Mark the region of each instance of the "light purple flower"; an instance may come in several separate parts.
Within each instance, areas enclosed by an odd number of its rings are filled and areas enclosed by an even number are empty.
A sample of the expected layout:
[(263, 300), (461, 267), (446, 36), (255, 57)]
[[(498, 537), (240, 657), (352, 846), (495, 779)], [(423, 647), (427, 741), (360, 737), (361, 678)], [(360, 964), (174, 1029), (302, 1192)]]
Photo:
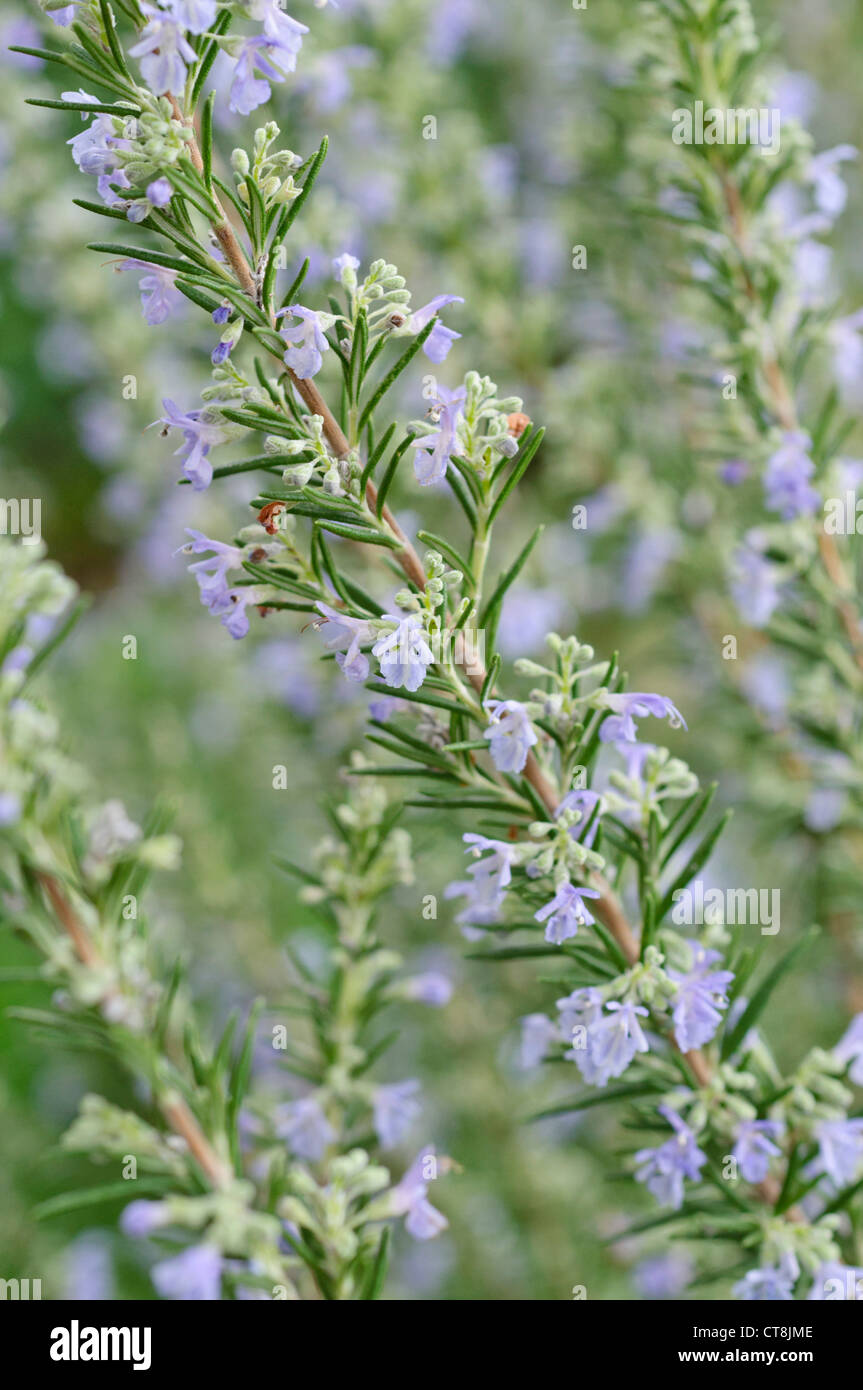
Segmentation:
[(280, 5), (280, 0), (249, 0), (248, 7), (249, 13), (252, 18), (263, 21), (263, 32), (269, 38), (277, 42), (287, 51), (292, 52), (295, 60), (301, 49), (303, 36), (309, 32), (308, 27), (287, 15)]
[[(124, 190), (131, 187), (127, 174), (122, 168), (117, 168), (112, 171), (100, 174), (97, 180), (97, 192), (107, 206), (118, 209), (126, 208), (127, 218), (132, 221), (141, 220), (146, 216), (150, 206), (136, 203), (128, 204), (116, 190)], [(130, 214), (138, 207), (144, 207), (144, 211), (140, 217)]]
[(213, 469), (208, 457), (210, 448), (225, 442), (228, 437), (221, 425), (205, 419), (201, 410), (182, 413), (170, 398), (162, 401), (165, 413), (158, 423), (162, 423), (166, 430), (177, 427), (183, 431), (184, 441), (174, 455), (180, 455), (184, 461), (183, 473), (197, 492), (206, 489), (212, 480)]
[(544, 1014), (536, 1013), (521, 1018), (521, 1045), (520, 1056), (521, 1066), (526, 1070), (534, 1069), (546, 1056), (550, 1047), (559, 1041), (559, 1030), (555, 1023)]
[(861, 398), (861, 378), (863, 374), (863, 310), (858, 310), (851, 314), (834, 319), (826, 332), (832, 350), (834, 371), (841, 390), (843, 401), (858, 406)]
[(661, 1205), (678, 1210), (683, 1202), (684, 1180), (699, 1181), (701, 1169), (707, 1161), (707, 1156), (699, 1148), (694, 1134), (686, 1122), (668, 1106), (661, 1105), (659, 1111), (675, 1131), (674, 1136), (657, 1149), (644, 1148), (635, 1154), (635, 1162), (639, 1167), (636, 1172), (636, 1180), (643, 1183)]
[(204, 34), (211, 26), (216, 18), (217, 8), (216, 0), (163, 0), (164, 8), (169, 10), (173, 18), (186, 30), (196, 35)]
[(283, 326), (280, 332), (288, 346), (284, 356), (285, 363), (299, 379), (304, 380), (315, 376), (322, 366), (322, 352), (329, 350), (329, 344), (321, 328), (317, 312), (294, 304), (279, 313), (297, 318), (302, 322), (295, 326)]
[(815, 203), (820, 212), (832, 220), (838, 217), (844, 209), (847, 199), (847, 188), (837, 167), (841, 162), (856, 159), (858, 150), (849, 144), (843, 144), (820, 153), (812, 158), (806, 171), (807, 181), (812, 185)]
[(361, 644), (372, 642), (374, 631), (368, 621), (354, 618), (320, 601), (316, 605), (326, 620), (326, 639), (324, 645), (326, 650), (336, 652), (336, 661), (346, 678), (351, 682), (360, 683), (366, 680), (369, 674), (369, 660), (360, 650)]
[[(264, 21), (263, 35), (244, 39), (237, 53), (237, 63), (229, 95), (229, 109), (240, 114), (249, 114), (271, 97), (271, 82), (280, 82), (296, 69), (297, 59), (307, 27), (294, 20), (281, 10), (276, 0), (253, 0), (253, 8)], [(256, 70), (263, 76), (255, 77)]]
[(710, 968), (722, 958), (719, 952), (705, 949), (690, 939), (689, 945), (693, 953), (693, 964), (691, 970), (685, 973), (671, 969), (667, 974), (678, 986), (672, 1008), (676, 1042), (683, 1052), (703, 1047), (713, 1037), (721, 1022), (721, 1010), (728, 1007), (727, 990), (734, 978), (733, 972), (725, 970), (715, 971)]
[(440, 972), (430, 971), (409, 978), (401, 983), (401, 991), (405, 998), (433, 1007), (444, 1007), (449, 1003), (453, 992), (452, 982), (448, 977)]
[(817, 1162), (820, 1171), (824, 1172), (838, 1188), (842, 1188), (854, 1181), (858, 1175), (863, 1159), (863, 1119), (842, 1119), (838, 1120), (823, 1121), (816, 1126), (814, 1131), (819, 1147)]
[[(237, 114), (248, 115), (270, 99), (272, 91), (270, 81), (280, 82), (285, 76), (269, 59), (269, 55), (279, 49), (261, 37), (249, 37), (244, 41), (237, 54), (237, 60), (229, 95), (229, 109)], [(255, 69), (264, 76), (255, 77)]]
[(22, 809), (20, 799), (16, 794), (9, 792), (0, 792), (0, 828), (12, 826), (19, 821)]
[(322, 1158), (328, 1146), (336, 1140), (336, 1133), (317, 1100), (309, 1096), (280, 1107), (277, 1113), (276, 1132), (287, 1144), (293, 1153), (303, 1159), (315, 1162)]
[(670, 728), (687, 727), (682, 716), (669, 698), (660, 695), (638, 692), (623, 694), (609, 694), (605, 696), (605, 707), (612, 711), (612, 716), (603, 721), (600, 731), (600, 739), (604, 742), (637, 742), (638, 732), (634, 720), (652, 716), (661, 719), (668, 717)]
[(419, 1098), (420, 1082), (412, 1079), (397, 1083), (378, 1086), (373, 1096), (374, 1125), (381, 1148), (388, 1149), (398, 1145), (421, 1112), (422, 1107)]
[[(462, 336), (458, 333), (446, 328), (439, 320), (423, 345), (423, 352), (434, 364), (440, 364), (445, 360), (454, 341)], [(410, 330), (414, 333), (419, 333), (428, 323), (433, 316), (437, 315), (442, 307), (453, 302), (464, 303), (464, 299), (459, 296), (442, 294), (435, 297), (427, 304), (412, 313), (409, 323)]]
[(143, 317), (150, 326), (156, 326), (164, 322), (169, 316), (174, 308), (182, 302), (182, 297), (175, 287), (176, 272), (166, 267), (152, 266), (142, 261), (130, 259), (120, 262), (119, 271), (141, 269), (147, 272), (138, 281)]
[(603, 1016), (602, 995), (597, 987), (585, 987), (574, 990), (569, 996), (555, 1001), (560, 1014), (559, 1025), (560, 1035), (571, 1047), (565, 1054), (566, 1059), (575, 1062), (583, 1078), (587, 1083), (604, 1085), (601, 1068), (594, 1062), (591, 1051), (593, 1030)]
[(792, 1301), (794, 1296), (793, 1289), (799, 1274), (799, 1267), (793, 1254), (784, 1257), (777, 1268), (770, 1266), (750, 1271), (745, 1277), (734, 1286), (733, 1291), (735, 1297), (744, 1301)]
[(382, 615), (383, 619), (397, 624), (394, 630), (379, 637), (371, 651), (380, 663), (380, 673), (389, 688), (404, 688), (413, 693), (422, 685), (428, 666), (435, 661), (419, 614), (413, 613), (402, 617), (391, 614)]
[(230, 605), (230, 591), (226, 576), (230, 569), (242, 568), (243, 556), (241, 548), (210, 539), (197, 530), (186, 528), (186, 534), (191, 537), (191, 542), (181, 548), (180, 553), (204, 554), (208, 551), (214, 552), (209, 557), (188, 566), (189, 572), (194, 575), (199, 586), (201, 601), (212, 612), (219, 614), (224, 613)]
[(595, 889), (576, 887), (568, 882), (564, 882), (551, 900), (535, 913), (535, 921), (546, 922), (545, 940), (558, 945), (577, 934), (579, 926), (592, 924), (595, 920), (584, 904), (583, 898), (597, 898), (601, 895)]
[(381, 723), (385, 723), (391, 716), (405, 709), (405, 702), (394, 696), (382, 695), (374, 698), (369, 702), (369, 713), (371, 718)]
[(749, 1120), (741, 1122), (737, 1130), (732, 1156), (739, 1165), (740, 1173), (747, 1182), (760, 1183), (768, 1176), (770, 1157), (779, 1155), (782, 1151), (773, 1141), (783, 1133), (783, 1126), (780, 1122), (765, 1120)]
[(445, 898), (465, 896), (469, 904), (456, 919), (459, 924), (484, 926), (498, 921), (512, 875), (511, 870), (514, 847), (507, 843), (468, 833), (462, 838), (476, 860), (468, 869), (469, 880), (450, 883), (445, 890)]
[(779, 513), (786, 520), (816, 512), (821, 506), (820, 494), (808, 483), (816, 468), (807, 451), (811, 448), (811, 438), (802, 431), (789, 431), (784, 434), (781, 445), (768, 459), (764, 476), (765, 500), (768, 508)]
[(489, 715), (489, 726), (482, 735), (489, 741), (491, 757), (499, 772), (520, 773), (525, 766), (530, 748), (537, 743), (538, 737), (530, 722), (525, 706), (515, 700), (486, 700), (484, 707)]
[(753, 627), (764, 628), (782, 600), (780, 572), (777, 566), (765, 557), (757, 542), (757, 537), (751, 534), (736, 550), (733, 556), (730, 588), (735, 603)]
[(497, 644), (503, 656), (510, 659), (535, 653), (543, 647), (546, 633), (557, 628), (563, 617), (564, 601), (560, 592), (551, 588), (533, 589), (519, 588), (508, 592), (497, 631)]
[(181, 1301), (219, 1301), (221, 1294), (221, 1274), (223, 1263), (221, 1253), (211, 1245), (200, 1244), (188, 1248), (180, 1254), (155, 1264), (150, 1271), (153, 1284), (161, 1297)]
[(359, 258), (346, 252), (333, 259), (332, 264), (335, 275), (344, 284), (348, 283), (356, 284), (356, 271), (360, 265)]
[(440, 481), (445, 477), (451, 456), (462, 457), (463, 449), (457, 433), (458, 422), (462, 414), (466, 395), (464, 386), (451, 391), (439, 385), (438, 394), (432, 405), (433, 421), (437, 427), (434, 432), (414, 439), (412, 447), (417, 450), (414, 459), (415, 476), (420, 484), (425, 486)]
[(59, 27), (69, 27), (75, 20), (75, 15), (76, 7), (80, 0), (73, 0), (73, 3), (47, 12), (48, 16), (55, 25)]
[(596, 1023), (590, 1031), (589, 1040), (591, 1060), (597, 1070), (596, 1085), (604, 1087), (608, 1080), (620, 1076), (627, 1069), (637, 1053), (645, 1053), (650, 1050), (639, 1021), (639, 1017), (648, 1017), (648, 1009), (630, 1002), (613, 1001), (606, 1004), (606, 1013)]
[(120, 1220), (120, 1227), (124, 1234), (134, 1238), (143, 1238), (149, 1236), (160, 1227), (166, 1224), (167, 1211), (165, 1202), (140, 1199), (132, 1201), (124, 1210)]
[(749, 474), (749, 465), (743, 459), (731, 459), (726, 461), (720, 466), (719, 475), (723, 482), (731, 486), (738, 486), (744, 482)]
[(251, 590), (247, 588), (232, 588), (228, 594), (228, 606), (219, 612), (214, 606), (210, 608), (211, 613), (219, 615), (222, 624), (233, 639), (240, 640), (248, 634), (250, 627), (249, 619), (246, 610), (249, 603), (253, 601)]
[(679, 1300), (693, 1277), (696, 1269), (690, 1257), (680, 1251), (671, 1250), (644, 1258), (633, 1271), (634, 1282), (642, 1298), (646, 1300)]
[(82, 173), (93, 175), (102, 175), (110, 173), (116, 168), (118, 161), (118, 150), (128, 144), (115, 134), (114, 119), (110, 115), (103, 113), (95, 116), (89, 127), (70, 139), (66, 142), (71, 148), (74, 161)]
[(173, 195), (173, 188), (168, 178), (163, 176), (158, 178), (147, 185), (146, 191), (147, 199), (154, 207), (161, 208), (167, 205)]
[(419, 1155), (390, 1195), (393, 1215), (406, 1215), (405, 1228), (415, 1240), (425, 1240), (435, 1237), (448, 1226), (448, 1220), (427, 1201), (429, 1179), (425, 1176), (430, 1166), (435, 1166), (435, 1149), (427, 1146)]
[(863, 1013), (858, 1013), (853, 1019), (834, 1050), (836, 1056), (840, 1062), (853, 1062), (848, 1072), (849, 1077), (857, 1086), (863, 1086)]
[(138, 43), (129, 50), (130, 55), (140, 59), (141, 72), (147, 84), (157, 96), (170, 91), (182, 91), (186, 80), (186, 63), (194, 64), (196, 56), (176, 19), (170, 14), (142, 1), (140, 8), (148, 20)]

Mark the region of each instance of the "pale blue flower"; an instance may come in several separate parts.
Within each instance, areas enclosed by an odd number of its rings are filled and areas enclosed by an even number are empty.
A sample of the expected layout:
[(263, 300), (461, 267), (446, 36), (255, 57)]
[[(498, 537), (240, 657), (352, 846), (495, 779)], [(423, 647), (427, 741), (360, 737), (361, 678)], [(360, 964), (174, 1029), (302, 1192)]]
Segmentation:
[(498, 921), (512, 875), (512, 857), (515, 849), (512, 845), (476, 834), (466, 833), (462, 838), (476, 861), (468, 868), (468, 880), (450, 883), (445, 890), (446, 899), (461, 896), (467, 897), (468, 905), (456, 919), (459, 924), (483, 926)]
[(564, 1055), (566, 1059), (575, 1062), (584, 1080), (589, 1084), (604, 1085), (602, 1068), (594, 1062), (591, 1051), (593, 1031), (603, 1016), (603, 1004), (600, 989), (591, 986), (578, 988), (569, 995), (556, 1001), (556, 1006), (559, 1012), (559, 1030), (561, 1038), (571, 1047)]
[(230, 591), (226, 576), (231, 569), (241, 568), (243, 563), (243, 553), (241, 548), (212, 540), (199, 531), (186, 527), (186, 534), (191, 537), (191, 542), (181, 548), (180, 553), (204, 554), (208, 551), (213, 552), (209, 557), (188, 566), (188, 571), (194, 575), (199, 586), (201, 601), (211, 612), (224, 613), (230, 602)]
[(208, 455), (211, 447), (225, 442), (228, 437), (221, 425), (203, 418), (203, 412), (199, 410), (183, 413), (169, 398), (162, 401), (165, 413), (159, 422), (165, 426), (165, 433), (172, 428), (182, 429), (185, 441), (175, 453), (184, 459), (183, 474), (191, 483), (194, 490), (198, 491), (206, 489), (212, 480), (213, 470)]
[(748, 1182), (759, 1184), (768, 1176), (770, 1158), (781, 1153), (780, 1148), (772, 1141), (780, 1136), (785, 1128), (778, 1121), (760, 1120), (748, 1120), (740, 1123), (737, 1129), (732, 1156), (738, 1163), (741, 1175)]
[[(440, 364), (445, 360), (454, 341), (462, 336), (458, 333), (446, 328), (439, 320), (423, 345), (423, 352), (434, 364)], [(409, 323), (410, 330), (414, 333), (420, 332), (443, 306), (453, 302), (464, 303), (464, 299), (459, 296), (442, 294), (435, 297), (427, 304), (412, 313)]]
[(524, 1017), (520, 1020), (521, 1034), (521, 1045), (520, 1056), (521, 1066), (526, 1070), (536, 1067), (547, 1055), (551, 1047), (559, 1042), (559, 1029), (545, 1014), (535, 1013)]
[(396, 1187), (391, 1191), (390, 1198), (393, 1215), (406, 1215), (405, 1229), (415, 1240), (425, 1240), (435, 1237), (448, 1226), (448, 1220), (427, 1201), (428, 1179), (423, 1175), (434, 1162), (435, 1151), (432, 1146), (422, 1150)]
[(577, 934), (579, 926), (592, 924), (595, 920), (583, 903), (584, 898), (597, 898), (601, 895), (597, 890), (575, 886), (568, 882), (564, 882), (550, 901), (534, 914), (536, 922), (547, 922), (545, 933), (546, 941), (558, 945)]
[(613, 715), (603, 721), (600, 731), (600, 739), (604, 742), (637, 742), (638, 732), (634, 720), (652, 716), (661, 719), (668, 718), (670, 728), (687, 727), (682, 716), (670, 699), (661, 695), (639, 692), (620, 694), (605, 694), (604, 707), (610, 709)]
[(251, 17), (263, 22), (263, 31), (266, 36), (279, 44), (285, 52), (293, 55), (294, 63), (290, 70), (293, 71), (296, 65), (296, 58), (301, 49), (303, 36), (309, 32), (308, 27), (289, 16), (281, 6), (280, 0), (247, 0), (247, 8)]
[(284, 326), (279, 330), (288, 347), (284, 355), (285, 363), (299, 379), (304, 380), (315, 376), (322, 366), (322, 354), (329, 349), (329, 344), (321, 328), (318, 315), (315, 311), (299, 305), (294, 305), (280, 311), (280, 315), (289, 315), (299, 319), (300, 323), (294, 326)]
[(642, 1298), (646, 1300), (679, 1300), (695, 1274), (695, 1267), (691, 1258), (681, 1251), (669, 1250), (646, 1258), (637, 1265), (633, 1272), (633, 1280)]
[(117, 151), (127, 147), (129, 142), (115, 134), (114, 119), (105, 112), (95, 116), (89, 127), (65, 142), (70, 146), (74, 161), (82, 173), (93, 175), (102, 175), (110, 173), (115, 170), (119, 160)]
[(323, 1157), (329, 1145), (335, 1142), (337, 1136), (319, 1103), (312, 1097), (306, 1097), (279, 1107), (276, 1116), (276, 1132), (299, 1158), (315, 1162)]
[(489, 715), (489, 726), (482, 735), (489, 741), (491, 757), (498, 771), (510, 773), (520, 773), (525, 766), (530, 748), (537, 743), (538, 737), (529, 719), (525, 706), (517, 701), (489, 699), (484, 706)]
[(604, 1087), (609, 1079), (618, 1077), (627, 1069), (637, 1053), (645, 1053), (650, 1050), (639, 1021), (639, 1017), (648, 1017), (648, 1009), (630, 1002), (613, 1001), (606, 1004), (606, 1011), (589, 1031), (590, 1060), (595, 1070), (595, 1084)]
[(160, 177), (148, 184), (146, 190), (147, 200), (154, 207), (161, 208), (167, 205), (173, 195), (173, 188), (168, 178)]
[(683, 1203), (684, 1180), (699, 1181), (701, 1168), (707, 1163), (707, 1157), (698, 1146), (694, 1133), (681, 1117), (668, 1106), (660, 1105), (659, 1111), (675, 1131), (673, 1137), (660, 1147), (642, 1149), (635, 1154), (635, 1162), (639, 1166), (635, 1175), (637, 1181), (643, 1182), (660, 1204), (677, 1211)]
[(820, 1122), (814, 1131), (819, 1147), (817, 1162), (819, 1169), (825, 1173), (838, 1188), (843, 1188), (857, 1179), (863, 1158), (863, 1119), (840, 1119)]
[(210, 608), (211, 613), (219, 615), (221, 623), (235, 640), (241, 639), (247, 635), (250, 627), (248, 615), (246, 611), (247, 606), (252, 600), (251, 591), (247, 588), (234, 588), (229, 591), (228, 598), (229, 606), (225, 607), (220, 613), (215, 606)]
[(183, 298), (175, 286), (176, 272), (166, 267), (152, 266), (144, 262), (132, 259), (128, 259), (120, 263), (119, 269), (123, 271), (137, 269), (141, 269), (146, 272), (138, 281), (143, 317), (150, 326), (156, 326), (164, 322), (175, 308), (181, 303)]
[(421, 1088), (418, 1080), (411, 1079), (402, 1082), (377, 1086), (373, 1096), (374, 1125), (380, 1145), (383, 1149), (393, 1148), (399, 1144), (421, 1112), (422, 1107), (419, 1098)]
[(120, 1227), (124, 1234), (134, 1238), (145, 1238), (165, 1224), (168, 1219), (166, 1202), (138, 1199), (131, 1202), (124, 1210), (120, 1219)]
[(400, 989), (405, 998), (433, 1007), (445, 1007), (450, 1001), (453, 991), (452, 981), (441, 972), (429, 971), (409, 978), (401, 982)]
[(848, 1076), (857, 1086), (863, 1086), (863, 1013), (858, 1013), (851, 1022), (834, 1050), (837, 1059), (843, 1063), (851, 1061), (853, 1065), (849, 1068)]
[(689, 940), (689, 945), (693, 953), (693, 966), (685, 973), (672, 969), (668, 971), (669, 977), (678, 985), (672, 1008), (676, 1042), (683, 1052), (703, 1047), (713, 1037), (721, 1022), (721, 1011), (728, 1006), (727, 991), (734, 978), (733, 972), (725, 970), (715, 971), (710, 968), (722, 958), (719, 952), (702, 948), (697, 942)]
[(413, 693), (422, 685), (428, 667), (435, 660), (428, 644), (420, 615), (413, 613), (402, 617), (391, 614), (382, 614), (382, 620), (397, 624), (395, 629), (379, 637), (372, 648), (372, 652), (379, 662), (381, 675), (389, 688), (404, 688)]
[(162, 0), (165, 9), (169, 10), (173, 18), (186, 30), (196, 35), (204, 34), (211, 26), (216, 18), (217, 10), (216, 0)]
[(176, 19), (170, 14), (142, 1), (139, 7), (148, 20), (138, 43), (129, 50), (130, 56), (139, 58), (143, 79), (156, 95), (172, 92), (182, 91), (186, 80), (186, 64), (194, 64), (196, 56)]
[(360, 262), (358, 258), (351, 254), (346, 252), (333, 259), (332, 265), (335, 274), (342, 284), (347, 287), (356, 285), (356, 272), (359, 268)]
[(807, 181), (812, 185), (815, 203), (821, 213), (832, 221), (839, 216), (844, 209), (847, 199), (847, 188), (837, 166), (842, 162), (855, 159), (858, 153), (857, 149), (849, 144), (841, 144), (812, 157), (806, 171)]
[(740, 612), (745, 615), (751, 626), (758, 628), (766, 626), (782, 599), (781, 574), (777, 566), (766, 557), (759, 545), (757, 533), (751, 533), (736, 550), (732, 558), (731, 593)]
[(326, 621), (324, 625), (326, 638), (324, 645), (327, 650), (336, 653), (336, 661), (346, 678), (351, 682), (360, 683), (366, 680), (369, 674), (369, 659), (361, 652), (361, 645), (372, 641), (374, 630), (367, 620), (353, 618), (321, 601), (316, 605)]
[(799, 1275), (799, 1267), (793, 1255), (784, 1256), (778, 1267), (769, 1266), (751, 1271), (732, 1288), (735, 1297), (744, 1301), (792, 1301), (794, 1296), (793, 1289)]
[(219, 1301), (221, 1294), (221, 1276), (223, 1261), (220, 1251), (208, 1244), (200, 1244), (188, 1248), (178, 1255), (155, 1264), (150, 1272), (153, 1284), (161, 1297), (181, 1301)]
[(415, 475), (419, 483), (424, 486), (444, 480), (451, 457), (461, 457), (464, 451), (456, 430), (463, 411), (466, 394), (464, 386), (452, 391), (438, 385), (438, 394), (432, 404), (432, 423), (436, 425), (436, 430), (430, 434), (416, 438), (411, 446), (417, 450), (414, 459)]
[(783, 436), (781, 445), (768, 459), (764, 476), (765, 499), (768, 509), (778, 512), (786, 521), (818, 511), (821, 505), (820, 494), (809, 484), (816, 468), (808, 452), (811, 447), (811, 438), (802, 431), (788, 431)]

